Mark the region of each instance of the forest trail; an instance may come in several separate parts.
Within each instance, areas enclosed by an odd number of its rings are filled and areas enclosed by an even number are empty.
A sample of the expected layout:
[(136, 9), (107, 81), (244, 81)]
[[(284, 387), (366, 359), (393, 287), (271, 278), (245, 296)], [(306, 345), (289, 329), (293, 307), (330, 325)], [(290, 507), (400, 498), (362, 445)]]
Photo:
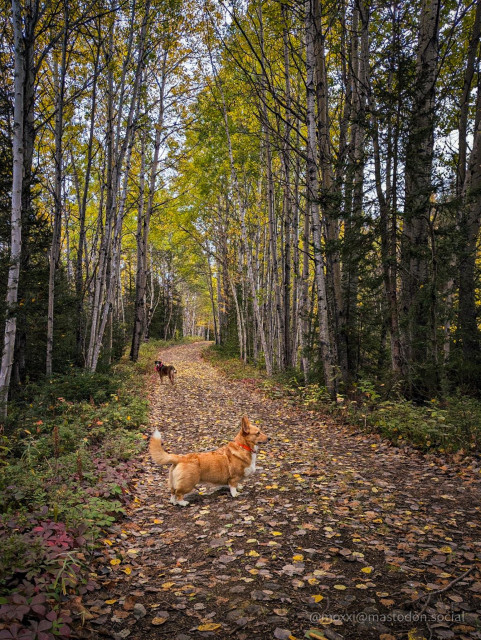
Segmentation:
[[(321, 415), (292, 407), (286, 399), (271, 400), (252, 388), (250, 381), (230, 381), (200, 357), (205, 342), (169, 348), (161, 353), (163, 362), (175, 364), (178, 372), (176, 387), (160, 386), (157, 374), (151, 374), (151, 427), (160, 427), (169, 452), (215, 449), (235, 436), (244, 412), (272, 438), (257, 461), (262, 469), (246, 480), (239, 497), (233, 500), (226, 490), (191, 494), (188, 508), (173, 507), (169, 502), (166, 468), (152, 464), (147, 453), (141, 464), (128, 517), (109, 531), (104, 548), (92, 565), (102, 587), (84, 603), (92, 615), (80, 633), (85, 637), (201, 639), (209, 637), (251, 640), (255, 638), (399, 639), (404, 638), (480, 638), (481, 582), (480, 475), (473, 470), (461, 470), (394, 447), (375, 436), (361, 435), (321, 420)], [(435, 593), (471, 569), (469, 573), (443, 593)], [(406, 602), (432, 592), (432, 596), (411, 606)]]

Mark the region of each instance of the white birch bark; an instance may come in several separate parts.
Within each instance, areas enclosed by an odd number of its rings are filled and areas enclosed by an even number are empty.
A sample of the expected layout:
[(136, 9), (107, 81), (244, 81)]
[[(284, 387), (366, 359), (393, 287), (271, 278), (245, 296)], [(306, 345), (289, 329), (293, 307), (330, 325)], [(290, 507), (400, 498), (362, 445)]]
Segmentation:
[[(92, 321), (87, 367), (91, 371), (95, 372), (102, 345), (102, 341), (109, 315), (115, 296), (116, 281), (115, 276), (119, 266), (121, 246), (121, 234), (123, 222), (127, 183), (130, 166), (130, 160), (133, 142), (135, 115), (140, 104), (138, 99), (144, 62), (145, 42), (148, 18), (150, 11), (150, 2), (147, 1), (141, 29), (139, 36), (138, 55), (129, 109), (127, 119), (125, 135), (121, 144), (119, 139), (120, 131), (118, 126), (114, 146), (114, 159), (110, 186), (111, 196), (107, 200), (107, 218), (114, 226), (113, 230), (112, 247), (108, 236), (104, 249), (104, 271), (101, 275), (100, 290), (103, 282), (106, 290), (105, 299), (101, 304), (100, 295), (96, 298), (94, 310), (95, 323)], [(112, 276), (109, 283), (105, 283), (107, 261), (105, 257), (111, 257), (110, 272)], [(125, 160), (124, 183), (120, 203), (118, 199), (124, 162)], [(123, 103), (119, 103), (119, 122), (123, 109)], [(107, 232), (111, 234), (111, 228), (110, 223), (107, 227)], [(110, 247), (111, 255), (105, 256)]]
[(55, 144), (55, 177), (54, 200), (54, 215), (52, 237), (49, 259), (48, 301), (47, 324), (46, 376), (51, 376), (53, 365), (54, 323), (55, 279), (60, 257), (60, 252), (62, 217), (62, 197), (63, 161), (62, 140), (65, 84), (66, 66), (66, 52), (68, 32), (67, 27), (67, 14), (65, 14), (64, 35), (62, 43), (60, 70), (56, 58), (54, 62), (54, 71), (56, 90)]
[(18, 291), (22, 237), (21, 219), (22, 209), (22, 186), (24, 155), (23, 140), (25, 65), (21, 9), (19, 0), (12, 0), (12, 11), (15, 55), (14, 68), (15, 79), (14, 84), (13, 160), (10, 263), (8, 274), (6, 305), (6, 317), (0, 376), (0, 407), (1, 415), (5, 418), (7, 414), (7, 404), (13, 361), (16, 331), (16, 307), (18, 300)]
[(226, 104), (223, 89), (220, 80), (218, 80), (218, 85), (221, 95), (224, 120), (228, 149), (231, 177), (237, 202), (240, 217), (242, 238), (245, 247), (248, 276), (251, 292), (252, 302), (258, 330), (264, 355), (266, 371), (269, 376), (272, 375), (272, 363), (270, 351), (267, 342), (265, 328), (258, 299), (258, 291), (256, 285), (251, 252), (248, 237), (246, 223), (246, 213), (238, 181), (237, 172), (235, 166), (230, 133)]
[(315, 45), (316, 30), (314, 16), (314, 0), (308, 0), (306, 14), (306, 76), (307, 126), (308, 135), (307, 154), (307, 199), (312, 221), (312, 230), (314, 246), (315, 278), (316, 276), (320, 348), (326, 386), (331, 396), (336, 397), (336, 378), (333, 364), (332, 349), (329, 329), (327, 300), (323, 250), (321, 244), (321, 228), (319, 208), (319, 196), (318, 155), (315, 106), (316, 102), (316, 83), (315, 76), (316, 68)]

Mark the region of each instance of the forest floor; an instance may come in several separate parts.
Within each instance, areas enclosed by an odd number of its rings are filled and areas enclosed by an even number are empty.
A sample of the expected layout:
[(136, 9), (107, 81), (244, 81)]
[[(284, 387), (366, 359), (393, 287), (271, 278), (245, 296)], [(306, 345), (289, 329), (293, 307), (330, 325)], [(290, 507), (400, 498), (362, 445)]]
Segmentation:
[(131, 505), (126, 519), (109, 530), (102, 550), (92, 559), (91, 572), (102, 588), (83, 601), (85, 624), (78, 632), (81, 637), (200, 639), (210, 637), (249, 640), (257, 638), (398, 639), (447, 638), (463, 639), (481, 638), (481, 475), (477, 469), (467, 469), (395, 447), (374, 435), (362, 434), (326, 421), (317, 413), (296, 408), (286, 399), (269, 399), (248, 380), (230, 381), (201, 358), (205, 342), (172, 347), (162, 352), (162, 361), (175, 364), (178, 372), (176, 386), (162, 385), (154, 372), (147, 380), (151, 402), (151, 427), (160, 427), (168, 450), (181, 453), (214, 449), (236, 436), (243, 413), (272, 437), (259, 456), (257, 473), (246, 480), (236, 500), (225, 490), (213, 494), (211, 488), (190, 495), (188, 508), (170, 505), (166, 468), (153, 465), (147, 453), (140, 461)]

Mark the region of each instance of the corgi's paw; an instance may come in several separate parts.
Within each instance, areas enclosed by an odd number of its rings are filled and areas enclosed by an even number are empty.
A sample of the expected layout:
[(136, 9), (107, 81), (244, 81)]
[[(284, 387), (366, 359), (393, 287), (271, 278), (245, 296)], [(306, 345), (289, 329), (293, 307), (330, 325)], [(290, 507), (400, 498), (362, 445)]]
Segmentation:
[(230, 489), (231, 496), (234, 498), (237, 497), (238, 493), (237, 488), (231, 486)]
[(188, 506), (189, 504), (189, 502), (185, 500), (181, 500), (176, 502), (176, 504), (180, 506)]
[(171, 495), (170, 500), (171, 504), (176, 505), (177, 503), (177, 501), (174, 495)]

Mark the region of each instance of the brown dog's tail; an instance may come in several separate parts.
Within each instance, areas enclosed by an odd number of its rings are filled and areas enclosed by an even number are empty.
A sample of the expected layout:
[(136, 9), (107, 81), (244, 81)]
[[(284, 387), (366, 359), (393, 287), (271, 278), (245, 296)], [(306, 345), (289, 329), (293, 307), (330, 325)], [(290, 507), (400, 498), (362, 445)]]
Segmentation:
[(153, 435), (150, 440), (149, 449), (152, 460), (158, 464), (175, 464), (179, 462), (182, 456), (174, 454), (170, 454), (165, 451), (162, 444), (162, 437), (160, 432), (156, 429)]

